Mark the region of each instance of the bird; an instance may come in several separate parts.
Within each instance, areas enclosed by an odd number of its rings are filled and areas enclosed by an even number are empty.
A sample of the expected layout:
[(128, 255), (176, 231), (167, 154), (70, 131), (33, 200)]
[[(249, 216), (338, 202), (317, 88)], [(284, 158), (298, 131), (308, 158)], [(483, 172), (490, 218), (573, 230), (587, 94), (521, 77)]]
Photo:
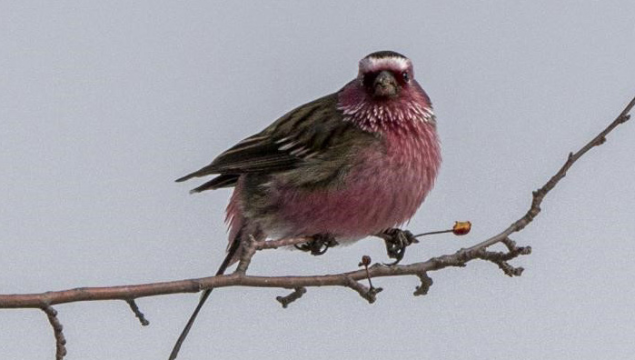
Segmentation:
[[(195, 178), (214, 175), (212, 179), (193, 189), (192, 193), (230, 187), (234, 189), (225, 213), (229, 229), (229, 243), (226, 256), (216, 274), (222, 275), (230, 265), (238, 261), (244, 244), (250, 238), (258, 240), (306, 237), (312, 241), (300, 248), (318, 255), (334, 244), (350, 243), (369, 236), (377, 236), (385, 239), (389, 257), (401, 260), (406, 246), (415, 241), (411, 233), (398, 228), (414, 215), (434, 185), (441, 163), (441, 154), (436, 119), (430, 98), (416, 80), (412, 61), (401, 53), (386, 50), (371, 53), (360, 60), (356, 77), (339, 90), (293, 109), (259, 132), (246, 138), (219, 155), (208, 165), (176, 180), (180, 182)], [(176, 344), (170, 358), (174, 359), (201, 308), (211, 293), (211, 289), (205, 291)]]

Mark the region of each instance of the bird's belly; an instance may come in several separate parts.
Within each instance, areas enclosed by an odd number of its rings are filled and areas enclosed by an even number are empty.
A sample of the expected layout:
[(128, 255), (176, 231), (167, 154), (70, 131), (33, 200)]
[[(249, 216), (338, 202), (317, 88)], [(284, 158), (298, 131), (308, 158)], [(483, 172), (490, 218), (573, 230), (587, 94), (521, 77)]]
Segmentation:
[(340, 240), (356, 240), (403, 223), (412, 217), (433, 185), (438, 164), (422, 154), (410, 152), (409, 156), (402, 154), (387, 154), (379, 151), (368, 155), (347, 173), (339, 184), (318, 189), (308, 189), (288, 187), (282, 184), (272, 191), (275, 193), (275, 214), (269, 224), (263, 224), (266, 232), (275, 237), (290, 237), (320, 234), (332, 234)]

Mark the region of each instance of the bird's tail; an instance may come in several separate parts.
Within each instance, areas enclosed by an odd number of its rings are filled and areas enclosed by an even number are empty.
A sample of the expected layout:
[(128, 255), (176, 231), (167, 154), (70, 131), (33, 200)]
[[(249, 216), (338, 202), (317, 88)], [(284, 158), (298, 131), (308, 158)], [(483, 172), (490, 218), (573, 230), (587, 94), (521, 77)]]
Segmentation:
[[(180, 349), (199, 313), (201, 309), (210, 295), (213, 289), (209, 289), (204, 291), (197, 306), (192, 314), (174, 346), (169, 358), (169, 360), (175, 360)], [(232, 260), (236, 254), (241, 242), (240, 239), (241, 235), (240, 230), (228, 250), (225, 258), (217, 271), (216, 276), (223, 275), (227, 268), (232, 262)]]

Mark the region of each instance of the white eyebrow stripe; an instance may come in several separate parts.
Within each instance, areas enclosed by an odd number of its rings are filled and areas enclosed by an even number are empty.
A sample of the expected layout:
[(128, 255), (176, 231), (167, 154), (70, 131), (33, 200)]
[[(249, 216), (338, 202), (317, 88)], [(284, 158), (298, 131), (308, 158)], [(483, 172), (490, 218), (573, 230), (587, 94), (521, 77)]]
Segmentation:
[(400, 70), (407, 70), (411, 63), (409, 59), (398, 57), (394, 57), (390, 57), (376, 58), (365, 58), (361, 60), (359, 65), (361, 70), (365, 72), (374, 71), (384, 68), (396, 68)]

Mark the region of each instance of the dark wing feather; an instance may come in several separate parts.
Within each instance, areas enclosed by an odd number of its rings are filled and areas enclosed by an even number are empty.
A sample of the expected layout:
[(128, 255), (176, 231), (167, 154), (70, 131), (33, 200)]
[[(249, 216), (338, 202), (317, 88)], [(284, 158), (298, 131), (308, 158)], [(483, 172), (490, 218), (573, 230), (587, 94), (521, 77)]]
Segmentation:
[(237, 181), (238, 181), (239, 175), (235, 174), (224, 174), (215, 177), (211, 180), (201, 185), (196, 188), (191, 190), (190, 193), (196, 193), (201, 192), (207, 190), (214, 190), (216, 189), (235, 186)]
[(273, 173), (292, 169), (298, 167), (307, 159), (315, 155), (330, 145), (333, 135), (340, 135), (350, 124), (342, 121), (341, 115), (337, 109), (337, 94), (332, 94), (299, 107), (283, 116), (261, 132), (245, 139), (221, 154), (210, 164), (175, 181), (180, 182), (193, 178), (216, 174), (222, 174), (192, 191), (196, 192), (234, 185), (239, 175), (246, 173)]
[(267, 136), (258, 134), (244, 140), (222, 153), (210, 164), (194, 172), (176, 180), (178, 183), (192, 178), (224, 173), (235, 174), (264, 171), (278, 171), (290, 168), (299, 160), (283, 151), (279, 151), (280, 146)]

